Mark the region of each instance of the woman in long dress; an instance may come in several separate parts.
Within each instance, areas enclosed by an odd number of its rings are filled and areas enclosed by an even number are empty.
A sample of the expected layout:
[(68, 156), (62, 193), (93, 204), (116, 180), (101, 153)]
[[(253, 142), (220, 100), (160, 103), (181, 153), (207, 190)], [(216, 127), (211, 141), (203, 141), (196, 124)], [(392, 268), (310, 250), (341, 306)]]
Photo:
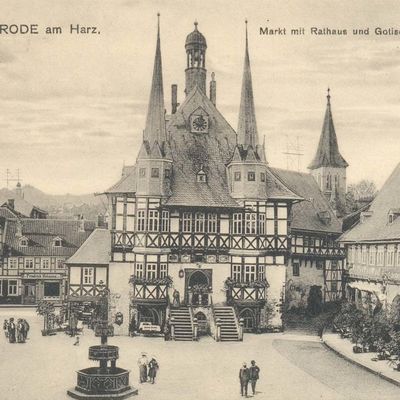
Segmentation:
[(155, 358), (153, 356), (148, 365), (149, 369), (149, 371), (148, 373), (150, 382), (153, 384), (155, 383), (155, 380), (159, 366)]

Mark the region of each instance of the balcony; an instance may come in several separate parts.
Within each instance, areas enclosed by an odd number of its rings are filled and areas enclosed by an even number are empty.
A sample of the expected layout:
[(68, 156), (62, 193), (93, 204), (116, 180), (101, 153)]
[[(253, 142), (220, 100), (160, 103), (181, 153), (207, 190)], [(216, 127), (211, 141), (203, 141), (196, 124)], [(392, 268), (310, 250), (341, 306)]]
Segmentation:
[(267, 297), (267, 290), (269, 286), (268, 282), (264, 279), (261, 279), (250, 282), (240, 282), (236, 281), (231, 278), (227, 278), (225, 282), (225, 287), (227, 290), (227, 302), (230, 303), (234, 302), (239, 303), (262, 303), (266, 301)]
[(168, 289), (172, 283), (172, 279), (168, 276), (164, 278), (144, 278), (133, 275), (130, 280), (130, 282), (133, 286), (133, 291), (132, 298), (135, 302), (140, 303), (154, 303), (165, 304), (167, 303)]

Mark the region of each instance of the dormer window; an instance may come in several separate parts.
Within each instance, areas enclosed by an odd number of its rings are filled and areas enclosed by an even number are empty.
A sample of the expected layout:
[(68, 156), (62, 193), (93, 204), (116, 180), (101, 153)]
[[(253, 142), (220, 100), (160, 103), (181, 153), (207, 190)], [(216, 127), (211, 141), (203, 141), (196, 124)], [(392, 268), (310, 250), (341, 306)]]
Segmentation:
[(203, 169), (202, 165), (200, 169), (200, 170), (197, 174), (197, 182), (204, 183), (208, 182), (207, 181), (207, 176)]
[(24, 237), (20, 238), (19, 242), (19, 246), (22, 247), (28, 247), (29, 243), (29, 242), (28, 238)]
[(266, 178), (266, 176), (264, 172), (261, 172), (260, 175), (260, 180), (261, 182), (265, 182)]
[(171, 174), (171, 170), (169, 169), (165, 169), (164, 173), (164, 177), (166, 178), (170, 178)]
[(400, 209), (390, 209), (388, 215), (388, 223), (391, 224), (400, 216)]
[(331, 216), (329, 212), (330, 211), (319, 211), (317, 215), (321, 222), (325, 225), (329, 225), (331, 221)]
[(237, 181), (241, 181), (241, 173), (240, 171), (236, 171), (235, 173), (234, 171), (234, 180)]
[(53, 246), (56, 247), (62, 247), (63, 245), (63, 243), (62, 238), (58, 237), (54, 238), (53, 242)]

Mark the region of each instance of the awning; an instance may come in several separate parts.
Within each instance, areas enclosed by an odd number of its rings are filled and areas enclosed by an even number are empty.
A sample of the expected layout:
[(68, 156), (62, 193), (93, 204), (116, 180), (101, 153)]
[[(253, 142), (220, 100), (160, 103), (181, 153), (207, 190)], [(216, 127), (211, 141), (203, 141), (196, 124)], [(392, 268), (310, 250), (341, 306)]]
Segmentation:
[(356, 289), (374, 294), (378, 299), (379, 301), (383, 301), (386, 299), (386, 295), (382, 293), (382, 286), (381, 284), (373, 283), (362, 281), (357, 281), (353, 282), (349, 282), (347, 286), (351, 288)]

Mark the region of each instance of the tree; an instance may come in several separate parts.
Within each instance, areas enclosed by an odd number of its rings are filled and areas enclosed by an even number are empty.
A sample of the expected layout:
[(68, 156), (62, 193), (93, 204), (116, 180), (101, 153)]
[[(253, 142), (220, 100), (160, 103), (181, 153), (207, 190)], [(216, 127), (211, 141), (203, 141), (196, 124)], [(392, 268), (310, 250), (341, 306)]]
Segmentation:
[(54, 315), (55, 310), (54, 303), (47, 301), (43, 300), (38, 303), (36, 311), (38, 314), (44, 317), (44, 328), (42, 332), (45, 335), (49, 329), (49, 321), (51, 317), (49, 316)]
[(357, 183), (349, 185), (347, 189), (346, 198), (346, 207), (348, 212), (352, 212), (356, 211), (364, 205), (369, 203), (376, 197), (377, 191), (376, 185), (373, 181), (367, 180), (362, 180)]

